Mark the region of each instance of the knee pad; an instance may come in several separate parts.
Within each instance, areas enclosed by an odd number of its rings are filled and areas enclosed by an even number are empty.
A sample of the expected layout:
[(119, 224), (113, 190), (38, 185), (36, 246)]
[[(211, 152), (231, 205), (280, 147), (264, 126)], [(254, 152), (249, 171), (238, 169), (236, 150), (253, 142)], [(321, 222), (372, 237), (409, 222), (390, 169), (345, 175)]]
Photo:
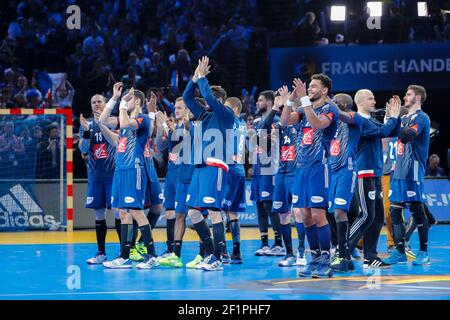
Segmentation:
[(96, 220), (105, 220), (106, 218), (106, 209), (104, 208), (100, 209), (95, 209), (95, 212)]
[(415, 203), (411, 203), (409, 208), (414, 219), (417, 225), (422, 225), (428, 222), (428, 221), (425, 214), (425, 210), (423, 204), (419, 202), (413, 202)]
[(404, 207), (401, 205), (397, 203), (391, 203), (391, 205), (389, 209), (390, 210), (391, 220), (393, 225), (403, 224), (403, 219), (402, 214)]

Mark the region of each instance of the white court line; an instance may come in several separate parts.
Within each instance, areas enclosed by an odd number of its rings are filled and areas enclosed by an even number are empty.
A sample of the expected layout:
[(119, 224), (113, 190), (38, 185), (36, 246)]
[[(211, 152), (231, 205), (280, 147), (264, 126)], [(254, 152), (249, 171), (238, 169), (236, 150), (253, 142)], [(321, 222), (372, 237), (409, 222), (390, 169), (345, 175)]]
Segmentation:
[(16, 297), (37, 296), (53, 296), (76, 295), (90, 295), (113, 294), (125, 294), (148, 293), (158, 293), (162, 292), (166, 293), (175, 292), (189, 292), (222, 291), (231, 291), (237, 289), (196, 289), (194, 290), (159, 290), (137, 291), (123, 291), (101, 292), (71, 292), (63, 293), (59, 292), (55, 293), (47, 293), (25, 294), (0, 294), (0, 297)]
[(440, 290), (445, 290), (450, 291), (450, 288), (446, 287), (441, 287), (425, 286), (421, 286), (403, 285), (386, 285), (386, 284), (382, 286), (386, 286), (399, 288), (403, 288), (422, 289)]

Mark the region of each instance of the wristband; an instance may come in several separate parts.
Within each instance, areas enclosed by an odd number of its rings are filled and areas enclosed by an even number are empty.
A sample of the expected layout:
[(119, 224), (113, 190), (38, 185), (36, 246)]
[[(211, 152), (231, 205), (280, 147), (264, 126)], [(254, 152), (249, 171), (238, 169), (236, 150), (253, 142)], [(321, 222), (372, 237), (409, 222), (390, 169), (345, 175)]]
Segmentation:
[(164, 121), (162, 125), (164, 129), (168, 129), (168, 126), (166, 122), (165, 123)]
[(89, 130), (85, 130), (83, 133), (83, 134), (82, 138), (85, 139), (90, 139), (90, 132)]
[(123, 101), (121, 101), (120, 104), (119, 109), (127, 110), (128, 109), (127, 104), (127, 102)]
[(287, 101), (287, 106), (289, 107), (293, 107), (295, 104), (295, 102), (290, 100)]
[(307, 97), (309, 96), (304, 96), (306, 97), (302, 97), (301, 100), (301, 107), (307, 107), (312, 105), (312, 104), (309, 98)]
[(115, 105), (117, 101), (118, 100), (114, 100), (112, 97), (107, 103), (105, 107), (107, 109), (111, 111), (113, 110)]
[(152, 121), (153, 120), (156, 118), (156, 113), (152, 112), (149, 113), (149, 117)]

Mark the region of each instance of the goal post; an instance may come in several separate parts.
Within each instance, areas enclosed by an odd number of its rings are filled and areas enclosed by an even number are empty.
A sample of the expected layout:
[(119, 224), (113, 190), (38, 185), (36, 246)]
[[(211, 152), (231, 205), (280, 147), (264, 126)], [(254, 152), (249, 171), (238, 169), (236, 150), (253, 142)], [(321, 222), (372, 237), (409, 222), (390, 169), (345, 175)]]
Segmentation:
[(29, 109), (13, 108), (11, 109), (0, 109), (0, 150), (0, 231), (47, 230), (60, 230), (73, 231), (73, 121), (71, 108), (41, 109)]

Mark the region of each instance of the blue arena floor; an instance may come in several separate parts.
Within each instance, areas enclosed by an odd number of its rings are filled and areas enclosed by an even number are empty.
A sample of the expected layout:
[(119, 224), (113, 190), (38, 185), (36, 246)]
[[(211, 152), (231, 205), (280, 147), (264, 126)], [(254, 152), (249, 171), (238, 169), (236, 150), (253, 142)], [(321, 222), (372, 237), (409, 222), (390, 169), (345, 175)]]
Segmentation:
[[(362, 271), (362, 262), (356, 262), (356, 272), (343, 275), (336, 275), (332, 278), (317, 280), (297, 277), (297, 268), (281, 268), (277, 266), (278, 257), (254, 257), (253, 253), (259, 245), (259, 241), (253, 240), (243, 241), (242, 246), (244, 265), (226, 265), (223, 272), (210, 272), (186, 269), (173, 269), (162, 267), (151, 270), (108, 270), (100, 266), (89, 266), (84, 262), (96, 249), (95, 244), (7, 245), (0, 245), (0, 251), (2, 259), (2, 270), (0, 274), (0, 299), (113, 299), (134, 300), (138, 299), (167, 300), (175, 299), (179, 300), (210, 299), (238, 300), (243, 299), (258, 300), (271, 299), (275, 300), (342, 299), (450, 299), (450, 226), (434, 226), (430, 232), (429, 249), (433, 265), (426, 267), (414, 267), (410, 264), (374, 271)], [(184, 262), (188, 262), (195, 256), (198, 246), (197, 242), (187, 242), (183, 244)], [(118, 244), (108, 244), (107, 249), (110, 254), (118, 251)], [(386, 239), (384, 235), (380, 239), (380, 252), (385, 251)], [(417, 232), (412, 239), (412, 248), (417, 249)], [(164, 243), (157, 243), (157, 249), (163, 250)]]

